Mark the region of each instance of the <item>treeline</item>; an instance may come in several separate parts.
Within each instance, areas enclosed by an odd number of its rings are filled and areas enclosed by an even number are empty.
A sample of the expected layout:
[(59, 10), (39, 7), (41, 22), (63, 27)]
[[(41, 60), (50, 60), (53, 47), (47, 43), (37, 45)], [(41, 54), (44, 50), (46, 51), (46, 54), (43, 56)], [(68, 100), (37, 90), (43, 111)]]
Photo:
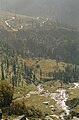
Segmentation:
[(14, 56), (16, 57), (8, 57), (10, 58), (6, 57), (3, 57), (2, 61), (1, 59), (1, 80), (8, 80), (6, 79), (10, 80), (10, 84), (11, 83), (14, 89), (15, 85), (17, 87), (18, 86), (22, 86), (23, 88), (23, 85), (27, 83), (28, 84), (34, 83), (36, 86), (39, 82), (40, 84), (41, 77), (39, 78), (36, 77), (36, 73), (37, 75), (36, 71), (36, 67), (37, 67), (37, 70), (39, 67), (39, 76), (41, 76), (41, 70), (39, 65), (35, 66), (35, 67), (33, 66), (31, 66), (31, 67), (27, 65), (26, 61), (20, 57)]
[(58, 65), (60, 64), (58, 62), (57, 65), (56, 71), (55, 69), (54, 72), (50, 72), (46, 74), (43, 73), (42, 69), (38, 63), (37, 61), (31, 66), (28, 65), (26, 61), (27, 60), (22, 59), (20, 56), (10, 57), (5, 56), (1, 61), (1, 80), (5, 80), (9, 79), (11, 84), (12, 84), (13, 88), (16, 86), (16, 87), (18, 86), (22, 86), (27, 83), (27, 84), (31, 84), (32, 83), (36, 85), (39, 83), (40, 83), (47, 80), (47, 81), (50, 80), (60, 80), (64, 83), (69, 83), (78, 82), (79, 80), (79, 66), (74, 64), (75, 65), (68, 64), (63, 66), (64, 69), (62, 70), (60, 70)]
[(68, 65), (66, 66), (65, 66), (63, 71), (59, 70), (52, 72), (49, 73), (49, 77), (50, 77), (54, 80), (60, 80), (64, 83), (68, 83), (79, 82), (79, 66), (73, 65)]

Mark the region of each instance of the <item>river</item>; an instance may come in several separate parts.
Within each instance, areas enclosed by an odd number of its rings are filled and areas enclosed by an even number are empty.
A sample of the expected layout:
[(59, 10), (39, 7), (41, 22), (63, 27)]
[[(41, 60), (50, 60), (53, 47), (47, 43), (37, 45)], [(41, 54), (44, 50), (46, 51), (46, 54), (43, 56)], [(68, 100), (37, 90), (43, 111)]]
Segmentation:
[(61, 120), (64, 120), (64, 116), (67, 115), (69, 115), (70, 109), (69, 111), (69, 107), (66, 105), (65, 101), (66, 102), (68, 98), (68, 96), (65, 89), (60, 89), (56, 90), (56, 92), (51, 94), (51, 98), (55, 100), (56, 102), (57, 107), (62, 109), (63, 111), (63, 112), (60, 116)]
[(62, 119), (60, 120), (64, 120), (64, 116), (67, 115), (69, 115), (70, 110), (69, 109), (69, 108), (66, 104), (65, 102), (67, 101), (68, 97), (66, 90), (67, 89), (57, 89), (55, 93), (46, 93), (45, 91), (45, 93), (41, 95), (41, 91), (42, 93), (44, 91), (44, 87), (43, 89), (42, 85), (38, 85), (37, 87), (37, 91), (32, 91), (27, 94), (25, 98), (29, 98), (31, 95), (36, 94), (43, 96), (46, 96), (44, 97), (48, 96), (49, 97), (50, 96), (52, 100), (53, 98), (56, 102), (57, 107), (62, 109), (63, 111), (63, 112), (59, 117)]
[[(62, 89), (57, 89), (55, 93), (46, 93), (46, 91), (43, 95), (42, 93), (42, 96), (50, 96), (52, 100), (53, 98), (56, 102), (57, 107), (62, 109), (63, 111), (63, 112), (60, 116), (61, 120), (64, 120), (64, 116), (67, 115), (69, 115), (70, 110), (69, 109), (69, 108), (66, 104), (65, 102), (67, 101), (68, 97), (66, 90), (67, 89), (64, 89), (60, 88)], [(42, 86), (43, 85), (38, 85), (37, 87), (37, 91), (32, 92), (31, 91), (28, 95), (30, 98), (31, 94), (40, 94), (40, 96), (42, 91), (43, 93), (44, 89)]]

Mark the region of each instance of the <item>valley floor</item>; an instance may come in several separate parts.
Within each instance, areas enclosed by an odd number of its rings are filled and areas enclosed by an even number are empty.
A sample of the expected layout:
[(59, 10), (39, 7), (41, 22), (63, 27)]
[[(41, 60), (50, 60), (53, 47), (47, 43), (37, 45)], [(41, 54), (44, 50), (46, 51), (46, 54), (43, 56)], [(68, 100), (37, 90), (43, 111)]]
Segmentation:
[[(36, 87), (35, 86), (35, 90), (31, 91), (33, 90), (29, 91), (29, 93), (25, 93), (25, 94), (24, 96), (23, 94), (23, 91), (21, 91), (22, 93), (18, 92), (17, 94), (19, 95), (16, 97), (20, 96), (20, 94), (23, 95), (23, 96), (23, 97), (14, 99), (14, 101), (20, 101), (21, 99), (25, 99), (24, 100), (26, 104), (26, 105), (31, 106), (35, 106), (33, 107), (38, 108), (43, 112), (47, 112), (48, 114), (49, 115), (45, 117), (45, 120), (65, 120), (64, 117), (64, 116), (69, 115), (70, 109), (66, 104), (65, 102), (69, 99), (70, 99), (71, 96), (69, 95), (72, 93), (72, 89), (73, 91), (78, 90), (79, 90), (79, 83), (76, 83), (68, 85), (63, 84), (62, 88), (60, 87), (62, 86), (57, 84), (60, 84), (60, 82), (58, 81), (54, 81), (52, 82), (48, 82), (44, 84), (41, 84)], [(57, 86), (56, 90), (54, 90), (54, 86), (55, 84), (59, 85)], [(73, 120), (75, 120), (79, 119), (79, 118), (73, 117)], [(15, 120), (19, 120), (17, 116), (17, 119), (13, 119)], [(73, 97), (75, 96), (73, 92)], [(33, 86), (28, 86), (31, 87)], [(34, 84), (33, 87), (34, 88)], [(50, 91), (51, 89), (51, 93)], [(35, 120), (37, 120), (36, 118)]]

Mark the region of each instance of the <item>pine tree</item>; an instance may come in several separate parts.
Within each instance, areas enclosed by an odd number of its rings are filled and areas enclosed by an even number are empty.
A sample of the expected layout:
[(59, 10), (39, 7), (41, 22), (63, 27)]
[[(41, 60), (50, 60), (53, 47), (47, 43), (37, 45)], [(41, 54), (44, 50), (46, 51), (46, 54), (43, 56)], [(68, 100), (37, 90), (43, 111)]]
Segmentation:
[(42, 70), (40, 68), (40, 82), (42, 79)]
[(7, 57), (6, 64), (7, 72), (9, 69), (9, 61)]
[(16, 64), (14, 59), (13, 64), (13, 70), (15, 76), (16, 74)]
[(1, 72), (2, 76), (1, 79), (4, 80), (5, 79), (4, 74), (3, 61), (1, 64)]
[(34, 70), (33, 79), (34, 84), (35, 83), (36, 77), (35, 72)]

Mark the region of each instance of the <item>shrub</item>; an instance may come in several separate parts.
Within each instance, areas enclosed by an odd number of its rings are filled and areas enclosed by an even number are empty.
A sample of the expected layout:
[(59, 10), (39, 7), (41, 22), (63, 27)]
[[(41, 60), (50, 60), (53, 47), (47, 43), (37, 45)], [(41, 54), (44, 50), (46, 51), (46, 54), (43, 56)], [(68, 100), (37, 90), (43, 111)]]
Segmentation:
[(5, 107), (9, 106), (12, 101), (13, 97), (13, 91), (11, 85), (9, 83), (9, 81), (8, 83), (5, 79), (4, 81), (1, 81), (0, 84), (0, 107)]
[(44, 114), (38, 109), (37, 109), (33, 106), (25, 106), (25, 104), (23, 100), (18, 100), (20, 101), (15, 101), (11, 103), (10, 108), (10, 115), (13, 115), (11, 114), (16, 115), (20, 115), (24, 114), (28, 117), (42, 118), (43, 118)]
[(13, 115), (11, 114), (16, 115), (21, 115), (25, 113), (26, 109), (24, 102), (25, 101), (13, 101), (10, 106), (10, 115)]

